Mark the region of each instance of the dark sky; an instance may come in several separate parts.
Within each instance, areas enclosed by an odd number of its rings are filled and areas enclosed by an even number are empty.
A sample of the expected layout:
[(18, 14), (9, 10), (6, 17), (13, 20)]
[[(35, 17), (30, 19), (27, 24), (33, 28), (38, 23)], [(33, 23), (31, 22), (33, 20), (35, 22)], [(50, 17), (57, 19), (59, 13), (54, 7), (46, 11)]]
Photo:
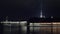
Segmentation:
[[(40, 16), (41, 4), (41, 0), (0, 0), (0, 16), (25, 16), (23, 17), (27, 16), (34, 17), (39, 17)], [(42, 10), (44, 15), (46, 15), (46, 17), (52, 16), (56, 17), (60, 17), (60, 0), (42, 0), (42, 4), (43, 8)]]

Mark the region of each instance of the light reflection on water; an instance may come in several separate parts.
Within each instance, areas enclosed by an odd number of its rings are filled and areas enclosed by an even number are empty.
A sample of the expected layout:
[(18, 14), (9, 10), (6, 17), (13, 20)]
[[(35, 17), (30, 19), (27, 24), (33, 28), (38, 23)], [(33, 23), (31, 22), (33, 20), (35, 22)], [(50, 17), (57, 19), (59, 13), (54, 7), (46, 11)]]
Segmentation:
[[(53, 31), (53, 32), (55, 34), (55, 33), (60, 33), (60, 23), (58, 22), (58, 23), (52, 23), (53, 25), (51, 25), (51, 23), (49, 23), (47, 24), (47, 23), (30, 23), (30, 33), (32, 33), (34, 29), (34, 32), (35, 34), (39, 33), (39, 34), (46, 34), (46, 33), (50, 33), (51, 34), (51, 31)], [(9, 25), (8, 27), (7, 25), (4, 25), (4, 34), (8, 34), (9, 33), (10, 34), (10, 33), (13, 33), (14, 34), (14, 33), (17, 34), (21, 32), (22, 34), (26, 34), (27, 33), (27, 26), (26, 25), (27, 23), (20, 23), (20, 24), (15, 23), (15, 24), (11, 24), (11, 26)], [(10, 28), (11, 28), (11, 32), (10, 32)], [(20, 32), (19, 32), (20, 29)], [(20, 24), (22, 24), (20, 25)], [(51, 27), (51, 26), (53, 26)], [(48, 26), (48, 27), (47, 27)], [(51, 30), (52, 29), (52, 30)]]

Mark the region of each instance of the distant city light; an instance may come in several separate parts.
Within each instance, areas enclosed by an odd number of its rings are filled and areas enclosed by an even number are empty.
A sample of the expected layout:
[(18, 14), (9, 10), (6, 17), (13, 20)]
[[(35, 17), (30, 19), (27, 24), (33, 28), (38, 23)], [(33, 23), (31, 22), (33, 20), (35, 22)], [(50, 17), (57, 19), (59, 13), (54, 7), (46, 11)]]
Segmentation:
[(21, 22), (17, 21), (4, 21), (0, 23), (27, 23), (27, 21), (19, 21)]
[(50, 17), (53, 18), (53, 16)]

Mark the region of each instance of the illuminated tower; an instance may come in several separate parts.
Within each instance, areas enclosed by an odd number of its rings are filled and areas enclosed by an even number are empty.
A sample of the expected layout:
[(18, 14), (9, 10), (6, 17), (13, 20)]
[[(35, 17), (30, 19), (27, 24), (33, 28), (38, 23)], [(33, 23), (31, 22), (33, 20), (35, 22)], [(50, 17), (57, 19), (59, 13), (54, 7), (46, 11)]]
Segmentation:
[(40, 13), (40, 18), (45, 18), (45, 16), (43, 14), (42, 9)]
[(8, 15), (6, 18), (6, 23), (8, 20)]
[(43, 2), (42, 1), (44, 0), (41, 0), (41, 9), (40, 14), (40, 18), (45, 18), (44, 14), (43, 16), (43, 10), (42, 12), (43, 8), (42, 5), (43, 7)]

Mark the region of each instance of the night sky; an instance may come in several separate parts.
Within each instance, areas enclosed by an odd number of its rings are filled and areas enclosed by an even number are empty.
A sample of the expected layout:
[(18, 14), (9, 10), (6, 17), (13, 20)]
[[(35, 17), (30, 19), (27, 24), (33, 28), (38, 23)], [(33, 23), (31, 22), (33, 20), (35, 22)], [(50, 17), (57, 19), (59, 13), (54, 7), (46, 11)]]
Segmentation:
[[(27, 17), (25, 16), (34, 17), (39, 17), (40, 16), (41, 6), (41, 0), (0, 0), (0, 16), (20, 16)], [(60, 17), (60, 0), (42, 0), (42, 6), (43, 10), (42, 8), (43, 14), (44, 15), (47, 17), (53, 16), (56, 17)]]

